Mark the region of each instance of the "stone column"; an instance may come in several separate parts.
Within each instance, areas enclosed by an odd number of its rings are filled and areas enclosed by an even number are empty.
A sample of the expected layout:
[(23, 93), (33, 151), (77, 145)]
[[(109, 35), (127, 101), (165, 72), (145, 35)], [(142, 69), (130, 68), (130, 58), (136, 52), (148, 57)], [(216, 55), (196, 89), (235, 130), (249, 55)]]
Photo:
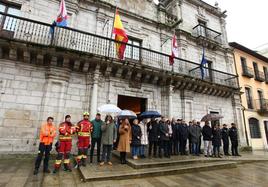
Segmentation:
[(177, 14), (177, 19), (180, 20), (182, 19), (182, 15), (181, 6), (182, 3), (181, 0), (179, 0), (176, 2)]
[(97, 69), (94, 73), (93, 78), (92, 94), (91, 96), (90, 111), (90, 119), (94, 119), (95, 116), (97, 112), (98, 94), (98, 86), (99, 72)]
[(170, 120), (173, 116), (173, 101), (172, 96), (173, 98), (173, 92), (174, 86), (170, 85), (168, 87), (168, 116)]

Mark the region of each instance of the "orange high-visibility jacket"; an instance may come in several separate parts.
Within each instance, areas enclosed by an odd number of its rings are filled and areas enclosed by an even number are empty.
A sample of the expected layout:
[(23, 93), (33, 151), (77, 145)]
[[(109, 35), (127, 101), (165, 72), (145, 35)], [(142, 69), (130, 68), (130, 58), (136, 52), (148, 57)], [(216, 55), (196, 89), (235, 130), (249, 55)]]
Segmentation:
[(50, 145), (53, 141), (56, 135), (56, 128), (54, 124), (50, 125), (46, 123), (42, 125), (40, 132), (40, 142), (45, 144), (46, 145)]

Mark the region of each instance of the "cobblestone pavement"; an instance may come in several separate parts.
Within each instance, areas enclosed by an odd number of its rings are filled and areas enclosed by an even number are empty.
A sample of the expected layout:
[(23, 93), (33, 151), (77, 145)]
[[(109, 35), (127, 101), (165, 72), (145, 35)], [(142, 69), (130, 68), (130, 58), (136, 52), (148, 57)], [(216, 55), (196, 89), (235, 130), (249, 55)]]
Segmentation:
[[(42, 186), (46, 187), (53, 186), (75, 187), (76, 186), (81, 187), (85, 186), (90, 187), (151, 187), (178, 187), (197, 186), (204, 187), (202, 186), (217, 187), (225, 186), (244, 187), (256, 187), (260, 186), (267, 187), (268, 181), (267, 172), (268, 174), (268, 162), (251, 163), (240, 165), (236, 168), (230, 169), (226, 169), (202, 172), (191, 173), (176, 175), (171, 175), (155, 177), (150, 177), (138, 179), (120, 180), (99, 181), (93, 182), (87, 182), (85, 183), (80, 180), (80, 175), (77, 169), (73, 169), (73, 172), (66, 172), (62, 171), (57, 174), (44, 174), (41, 172), (36, 176), (32, 176), (33, 170), (33, 159), (0, 159), (0, 187), (8, 186), (13, 187), (18, 187), (22, 186), (31, 187), (31, 186), (35, 187)], [(53, 161), (49, 162), (52, 166)], [(268, 157), (266, 153), (264, 157)], [(116, 167), (116, 164), (111, 167)], [(90, 168), (90, 165), (86, 166)]]

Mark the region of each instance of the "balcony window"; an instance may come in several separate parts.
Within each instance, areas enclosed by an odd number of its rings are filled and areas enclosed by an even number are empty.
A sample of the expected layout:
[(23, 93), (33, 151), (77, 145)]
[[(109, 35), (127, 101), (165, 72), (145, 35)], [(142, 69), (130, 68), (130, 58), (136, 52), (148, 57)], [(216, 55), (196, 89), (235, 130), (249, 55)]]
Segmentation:
[(138, 61), (140, 61), (141, 57), (141, 49), (140, 51), (141, 43), (142, 43), (141, 40), (133, 39), (134, 38), (129, 38), (128, 43), (128, 44), (132, 44), (131, 45), (127, 45), (126, 49), (125, 54), (126, 59), (130, 59)]
[(255, 62), (253, 62), (254, 71), (255, 75), (255, 80), (262, 82), (266, 81), (265, 80), (264, 73), (259, 71), (258, 66), (259, 65)]
[(253, 105), (252, 98), (251, 89), (247, 87), (246, 86), (245, 91), (247, 101), (248, 109), (253, 109)]
[(268, 74), (267, 67), (263, 67), (263, 70), (265, 78), (265, 82), (268, 83)]
[(249, 121), (249, 125), (251, 138), (261, 138), (260, 126), (259, 125), (259, 120), (258, 120), (255, 118), (250, 118)]
[[(14, 33), (17, 26), (17, 21), (19, 21), (15, 18), (7, 16), (0, 14), (0, 25), (1, 23), (0, 30), (0, 36), (6, 37), (10, 38), (14, 36)], [(11, 4), (0, 3), (0, 12), (6, 14), (14, 15), (16, 16), (20, 16), (20, 7), (15, 5)]]
[(240, 57), (241, 64), (242, 68), (242, 75), (247, 77), (252, 78), (254, 77), (252, 68), (248, 67), (247, 66), (246, 58), (242, 57)]

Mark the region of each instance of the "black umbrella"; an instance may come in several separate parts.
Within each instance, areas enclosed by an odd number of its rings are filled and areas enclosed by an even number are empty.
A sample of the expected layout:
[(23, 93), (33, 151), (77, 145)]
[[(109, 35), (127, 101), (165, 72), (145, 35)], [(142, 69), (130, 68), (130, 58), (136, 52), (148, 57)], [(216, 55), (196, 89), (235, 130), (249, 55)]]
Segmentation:
[(154, 118), (161, 117), (161, 114), (156, 111), (147, 111), (143, 112), (140, 116), (142, 118)]

